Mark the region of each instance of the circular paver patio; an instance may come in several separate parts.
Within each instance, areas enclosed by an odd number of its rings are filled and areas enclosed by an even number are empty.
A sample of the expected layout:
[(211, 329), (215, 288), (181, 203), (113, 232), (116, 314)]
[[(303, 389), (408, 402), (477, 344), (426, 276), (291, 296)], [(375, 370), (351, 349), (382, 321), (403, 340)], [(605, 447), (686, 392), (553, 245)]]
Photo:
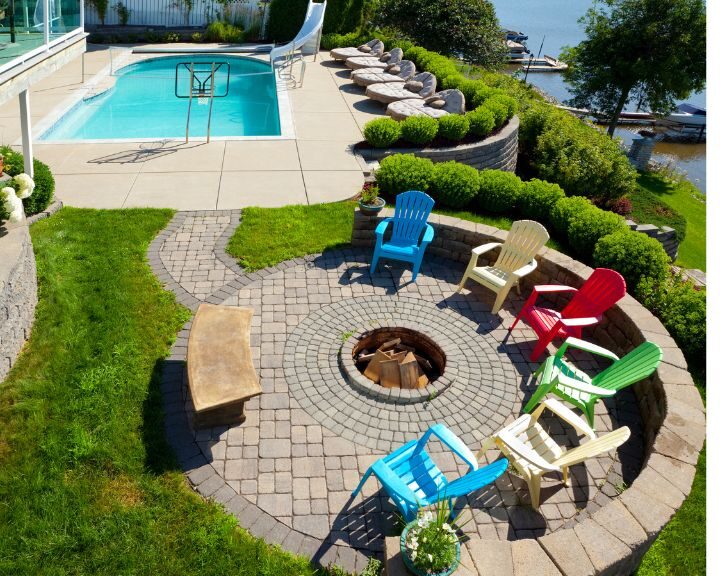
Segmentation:
[[(191, 437), (222, 481), (225, 501), (236, 493), (287, 528), (289, 533), (316, 539), (328, 545), (348, 546), (367, 556), (380, 553), (385, 534), (396, 533), (394, 505), (384, 496), (375, 480), (368, 481), (356, 500), (349, 496), (372, 461), (420, 434), (435, 422), (444, 422), (476, 451), (485, 437), (516, 418), (532, 390), (532, 373), (538, 365), (528, 360), (535, 335), (519, 325), (507, 339), (507, 329), (523, 301), (514, 294), (498, 316), (488, 313), (494, 296), (475, 284), (459, 295), (455, 291), (464, 269), (455, 263), (427, 256), (417, 283), (409, 283), (410, 273), (403, 265), (385, 265), (371, 278), (366, 251), (342, 250), (288, 262), (272, 269), (246, 275), (223, 253), (225, 241), (239, 220), (239, 213), (179, 213), (151, 252), (151, 261), (159, 274), (191, 308), (203, 301), (254, 308), (250, 339), (264, 394), (246, 404), (247, 421), (240, 426), (197, 431)], [(459, 504), (469, 511), (465, 532), (493, 539), (536, 537), (569, 525), (618, 494), (639, 472), (643, 455), (642, 426), (633, 393), (623, 393), (599, 407), (595, 425), (599, 433), (624, 425), (632, 427), (632, 439), (618, 451), (573, 468), (571, 487), (564, 487), (559, 478), (548, 475), (543, 483), (541, 514), (531, 509), (525, 482), (509, 473)], [(340, 368), (338, 354), (348, 333), (376, 325), (401, 325), (426, 331), (447, 352), (450, 386), (428, 402), (399, 403), (366, 395), (350, 385)], [(465, 473), (467, 467), (432, 442), (428, 449), (449, 478)], [(552, 417), (545, 422), (561, 445), (577, 444), (577, 436)], [(599, 369), (587, 355), (574, 358), (581, 369)], [(175, 352), (182, 357), (183, 333)], [(496, 452), (483, 457), (483, 463), (496, 459)]]

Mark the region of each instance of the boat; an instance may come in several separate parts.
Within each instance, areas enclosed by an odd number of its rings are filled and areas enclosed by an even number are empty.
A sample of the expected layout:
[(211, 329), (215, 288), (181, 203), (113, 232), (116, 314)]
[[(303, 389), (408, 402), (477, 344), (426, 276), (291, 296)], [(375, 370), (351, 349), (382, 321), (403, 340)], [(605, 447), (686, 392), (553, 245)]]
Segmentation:
[(680, 124), (689, 127), (696, 127), (698, 128), (706, 125), (707, 118), (706, 115), (706, 111), (707, 110), (691, 104), (681, 103), (675, 111), (660, 119), (659, 120), (670, 123)]
[(523, 59), (525, 54), (529, 53), (529, 51), (525, 45), (521, 43), (510, 40), (506, 40), (506, 46), (507, 44), (509, 58), (514, 60)]
[(517, 42), (523, 42), (528, 40), (528, 36), (522, 32), (504, 29), (503, 32), (505, 35), (506, 40)]
[(523, 71), (528, 72), (559, 72), (567, 69), (568, 65), (561, 61), (545, 54), (542, 59), (523, 59), (521, 62)]

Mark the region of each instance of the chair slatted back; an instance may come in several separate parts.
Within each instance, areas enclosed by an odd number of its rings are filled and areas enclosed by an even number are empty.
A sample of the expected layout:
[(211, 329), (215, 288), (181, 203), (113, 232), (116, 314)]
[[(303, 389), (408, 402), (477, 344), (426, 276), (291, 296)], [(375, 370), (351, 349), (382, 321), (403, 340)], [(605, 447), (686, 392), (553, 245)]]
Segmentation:
[(573, 318), (596, 317), (601, 315), (623, 297), (627, 291), (624, 279), (619, 273), (613, 270), (602, 268), (597, 268), (579, 290), (574, 295), (562, 312), (562, 318)]
[(402, 60), (403, 56), (403, 50), (397, 46), (388, 52), (390, 56), (386, 63), (389, 64), (397, 64)]
[(530, 263), (538, 252), (545, 244), (549, 238), (547, 230), (538, 222), (527, 220), (520, 220), (513, 223), (507, 238), (502, 245), (500, 253), (494, 266), (506, 272), (511, 273)]
[(416, 246), (425, 228), (427, 221), (435, 202), (432, 198), (423, 192), (417, 191), (408, 191), (397, 195), (396, 200), (396, 206), (393, 218), (392, 234), (390, 243), (396, 246)]
[(593, 379), (592, 384), (599, 387), (611, 390), (620, 390), (650, 376), (657, 368), (662, 359), (663, 355), (661, 348), (652, 342), (645, 342), (601, 372)]

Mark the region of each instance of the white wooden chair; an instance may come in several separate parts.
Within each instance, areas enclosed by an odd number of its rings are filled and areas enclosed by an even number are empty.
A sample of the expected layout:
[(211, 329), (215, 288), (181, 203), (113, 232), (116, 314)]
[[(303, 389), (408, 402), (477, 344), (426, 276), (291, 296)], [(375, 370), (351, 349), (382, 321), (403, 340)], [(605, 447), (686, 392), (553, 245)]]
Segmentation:
[[(564, 484), (569, 487), (568, 468), (616, 448), (625, 442), (630, 436), (630, 429), (626, 426), (598, 437), (585, 421), (557, 399), (545, 399), (531, 414), (525, 414), (486, 440), (483, 445), (478, 457), (493, 447), (497, 447), (508, 459), (528, 484), (533, 508), (539, 508), (542, 475), (549, 472), (562, 472)], [(579, 435), (591, 439), (579, 446), (566, 451), (553, 440), (537, 421), (546, 407), (551, 411), (573, 427)]]
[[(464, 275), (458, 287), (458, 293), (462, 290), (468, 277), (497, 293), (496, 299), (492, 309), (492, 313), (497, 313), (505, 300), (511, 288), (516, 285), (519, 294), (519, 282), (521, 278), (531, 273), (538, 266), (535, 256), (545, 244), (549, 238), (549, 234), (542, 224), (528, 220), (520, 220), (514, 222), (504, 243), (494, 242), (474, 248)], [(491, 266), (477, 266), (478, 256), (502, 245), (497, 261)]]

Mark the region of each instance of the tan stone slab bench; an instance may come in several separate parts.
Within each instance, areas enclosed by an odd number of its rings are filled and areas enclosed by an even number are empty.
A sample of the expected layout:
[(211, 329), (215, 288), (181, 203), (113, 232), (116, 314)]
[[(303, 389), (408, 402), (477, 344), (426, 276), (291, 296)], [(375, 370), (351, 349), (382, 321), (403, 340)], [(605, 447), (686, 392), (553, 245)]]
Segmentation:
[(197, 311), (190, 332), (187, 359), (188, 383), (195, 410), (194, 427), (200, 428), (241, 423), (245, 420), (244, 405), (247, 400), (262, 393), (252, 360), (249, 338), (253, 309), (201, 303)]

